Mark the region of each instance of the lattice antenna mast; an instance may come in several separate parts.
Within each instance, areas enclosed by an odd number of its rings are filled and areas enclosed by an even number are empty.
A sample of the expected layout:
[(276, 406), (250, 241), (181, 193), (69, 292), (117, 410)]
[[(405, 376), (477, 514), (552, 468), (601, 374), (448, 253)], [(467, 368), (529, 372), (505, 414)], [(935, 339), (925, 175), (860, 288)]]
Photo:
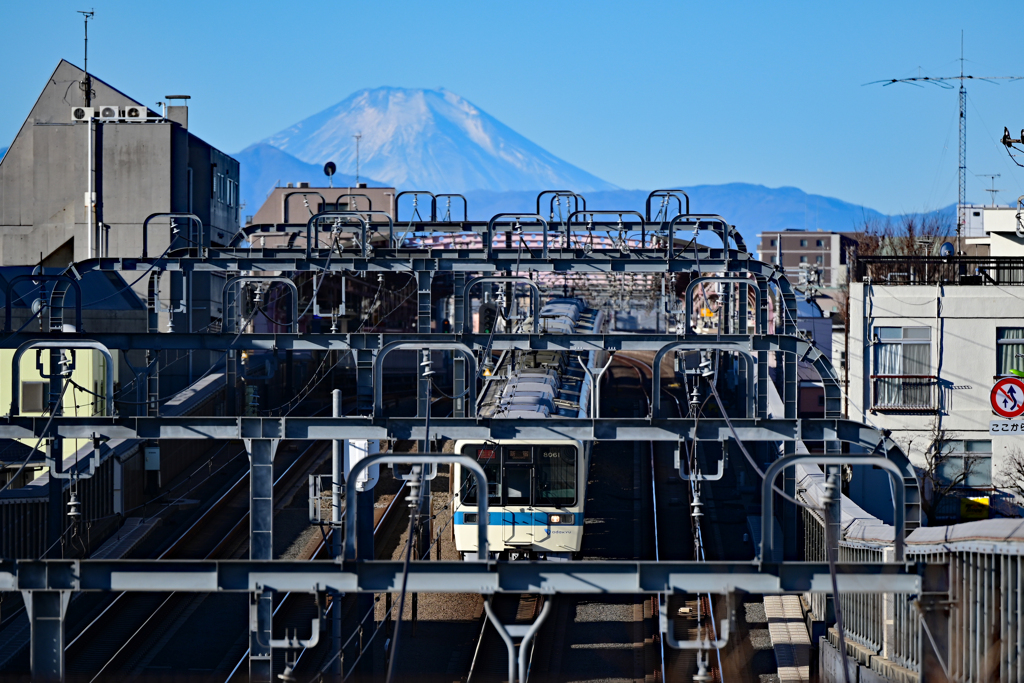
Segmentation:
[(925, 84), (931, 84), (948, 89), (952, 89), (951, 81), (959, 81), (959, 134), (958, 209), (956, 235), (957, 239), (956, 249), (959, 254), (961, 250), (961, 239), (966, 215), (964, 206), (966, 202), (966, 115), (967, 93), (965, 85), (966, 80), (979, 80), (993, 82), (1001, 80), (1023, 80), (1024, 76), (977, 76), (965, 74), (964, 65), (963, 32), (961, 38), (961, 70), (959, 76), (939, 77), (922, 76), (907, 78), (881, 80), (872, 82), (864, 85), (880, 84), (886, 86), (898, 83), (905, 83), (921, 87)]
[(84, 25), (84, 61), (83, 66), (84, 78), (80, 85), (84, 94), (84, 106), (89, 107), (91, 104), (91, 80), (88, 73), (88, 23), (94, 16), (94, 10), (77, 12), (83, 15)]

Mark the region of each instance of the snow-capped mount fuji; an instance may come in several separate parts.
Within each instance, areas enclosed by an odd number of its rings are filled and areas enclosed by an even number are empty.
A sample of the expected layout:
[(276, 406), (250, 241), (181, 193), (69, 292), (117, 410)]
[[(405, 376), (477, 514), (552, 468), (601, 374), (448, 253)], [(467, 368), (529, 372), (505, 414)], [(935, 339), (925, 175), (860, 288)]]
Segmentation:
[(355, 174), (356, 135), (360, 134), (360, 174), (405, 189), (420, 189), (441, 192), (535, 190), (568, 187), (580, 192), (618, 189), (613, 185), (551, 154), (461, 97), (449, 91), (382, 87), (355, 92), (343, 101), (262, 141), (307, 163), (320, 164), (333, 160), (341, 172)]

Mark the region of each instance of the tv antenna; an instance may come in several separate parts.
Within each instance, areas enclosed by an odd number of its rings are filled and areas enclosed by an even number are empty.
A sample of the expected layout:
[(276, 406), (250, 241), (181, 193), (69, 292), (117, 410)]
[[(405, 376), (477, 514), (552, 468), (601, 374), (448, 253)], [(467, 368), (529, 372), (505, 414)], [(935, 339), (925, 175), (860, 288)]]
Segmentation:
[(992, 185), (992, 189), (986, 189), (985, 191), (991, 194), (992, 203), (992, 207), (996, 207), (996, 196), (998, 192), (1002, 191), (1001, 189), (997, 189), (994, 187), (995, 183), (995, 179), (1001, 177), (1001, 174), (976, 174), (977, 177), (985, 177), (990, 178)]
[(84, 62), (83, 66), (84, 78), (80, 85), (81, 89), (83, 90), (86, 108), (91, 105), (91, 80), (88, 73), (88, 23), (94, 16), (94, 8), (87, 11), (77, 11), (83, 15), (84, 25)]
[(959, 81), (959, 158), (957, 220), (956, 237), (957, 241), (956, 248), (959, 254), (961, 235), (965, 224), (966, 164), (966, 105), (967, 93), (965, 85), (966, 80), (975, 80), (993, 82), (1001, 80), (1022, 80), (1024, 76), (983, 76), (965, 75), (964, 70), (964, 43), (962, 30), (961, 35), (961, 68), (959, 76), (937, 77), (921, 76), (906, 78), (881, 80), (863, 84), (869, 85), (882, 83), (883, 87), (898, 83), (905, 83), (920, 87), (925, 87), (921, 84), (931, 84), (947, 89), (953, 89), (952, 81)]
[(360, 140), (362, 136), (361, 130), (360, 132), (352, 136), (356, 142), (356, 181), (355, 181), (357, 188), (359, 184), (360, 159), (359, 152)]

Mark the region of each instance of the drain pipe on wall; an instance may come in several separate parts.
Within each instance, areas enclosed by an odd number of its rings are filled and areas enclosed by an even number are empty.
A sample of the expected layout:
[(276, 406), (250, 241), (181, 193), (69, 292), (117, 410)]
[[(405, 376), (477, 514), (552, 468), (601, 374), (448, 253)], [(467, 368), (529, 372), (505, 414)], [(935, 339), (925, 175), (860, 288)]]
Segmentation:
[(935, 316), (935, 326), (937, 337), (936, 387), (936, 418), (937, 432), (941, 434), (942, 417), (944, 405), (941, 381), (941, 373), (943, 361), (943, 322), (941, 316), (941, 301), (943, 293), (941, 282), (936, 282), (936, 289)]
[(85, 196), (86, 221), (87, 225), (87, 251), (86, 258), (92, 258), (94, 249), (93, 244), (93, 222), (95, 201), (94, 196), (93, 171), (93, 120), (91, 117), (86, 120), (87, 140), (87, 165), (86, 169), (87, 179), (87, 192)]

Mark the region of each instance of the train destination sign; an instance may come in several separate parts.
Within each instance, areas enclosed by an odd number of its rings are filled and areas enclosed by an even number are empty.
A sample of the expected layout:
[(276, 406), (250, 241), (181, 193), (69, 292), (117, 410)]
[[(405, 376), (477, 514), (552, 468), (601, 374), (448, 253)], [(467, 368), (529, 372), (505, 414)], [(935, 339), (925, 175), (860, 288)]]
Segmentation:
[(993, 386), (990, 397), (992, 407), (995, 413), (1004, 418), (1014, 418), (1024, 414), (1024, 380), (1016, 377), (1007, 377), (1000, 380)]

